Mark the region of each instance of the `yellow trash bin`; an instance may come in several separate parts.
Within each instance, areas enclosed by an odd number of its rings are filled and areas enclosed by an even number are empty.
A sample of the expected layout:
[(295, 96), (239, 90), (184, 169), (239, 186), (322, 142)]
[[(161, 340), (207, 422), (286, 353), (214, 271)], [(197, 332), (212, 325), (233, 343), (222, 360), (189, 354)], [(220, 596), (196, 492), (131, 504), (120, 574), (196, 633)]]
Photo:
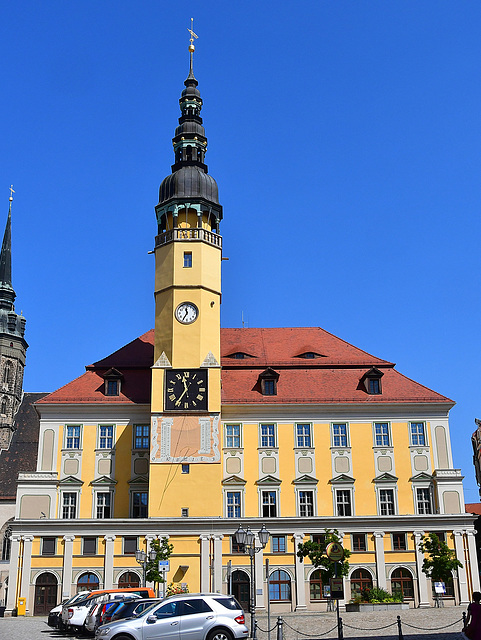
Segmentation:
[(26, 614), (26, 598), (24, 597), (19, 597), (18, 600), (18, 604), (17, 608), (18, 616), (25, 616)]

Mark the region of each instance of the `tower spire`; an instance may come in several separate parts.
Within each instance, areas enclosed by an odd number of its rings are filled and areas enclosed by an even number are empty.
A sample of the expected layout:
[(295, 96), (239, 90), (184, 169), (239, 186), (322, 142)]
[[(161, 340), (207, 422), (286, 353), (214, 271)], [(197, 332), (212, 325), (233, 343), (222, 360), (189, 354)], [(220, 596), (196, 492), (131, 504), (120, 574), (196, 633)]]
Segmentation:
[(187, 29), (190, 34), (190, 42), (189, 46), (190, 58), (190, 68), (189, 72), (188, 79), (195, 79), (193, 68), (193, 54), (195, 50), (194, 39), (198, 39), (198, 35), (193, 31), (193, 18), (191, 18), (191, 28)]
[(12, 186), (10, 187), (9, 208), (8, 215), (0, 255), (0, 307), (12, 310), (15, 297), (15, 293), (12, 286), (11, 255), (11, 211), (14, 191)]

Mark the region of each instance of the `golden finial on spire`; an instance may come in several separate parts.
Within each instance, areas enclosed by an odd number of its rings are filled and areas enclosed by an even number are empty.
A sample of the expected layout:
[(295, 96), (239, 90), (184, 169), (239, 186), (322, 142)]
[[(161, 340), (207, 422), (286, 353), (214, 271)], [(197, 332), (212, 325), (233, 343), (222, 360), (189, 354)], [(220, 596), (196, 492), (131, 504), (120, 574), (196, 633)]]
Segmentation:
[(10, 194), (9, 201), (12, 202), (13, 200), (13, 193), (15, 193), (14, 188), (13, 190), (13, 185), (11, 185), (9, 189), (10, 190)]
[(190, 41), (189, 50), (192, 54), (195, 50), (194, 42), (194, 38), (198, 40), (198, 36), (193, 30), (193, 18), (191, 18), (191, 28), (189, 29), (190, 28), (187, 29), (190, 34)]

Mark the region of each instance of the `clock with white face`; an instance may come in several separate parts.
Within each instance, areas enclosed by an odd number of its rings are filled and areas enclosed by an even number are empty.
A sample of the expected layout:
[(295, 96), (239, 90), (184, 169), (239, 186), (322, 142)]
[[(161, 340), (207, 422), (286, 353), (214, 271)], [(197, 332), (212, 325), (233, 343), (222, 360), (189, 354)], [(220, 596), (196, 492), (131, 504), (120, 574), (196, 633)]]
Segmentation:
[(183, 302), (177, 306), (175, 312), (175, 316), (178, 321), (183, 324), (190, 324), (194, 322), (197, 318), (199, 314), (198, 307), (197, 309), (196, 305), (190, 302)]

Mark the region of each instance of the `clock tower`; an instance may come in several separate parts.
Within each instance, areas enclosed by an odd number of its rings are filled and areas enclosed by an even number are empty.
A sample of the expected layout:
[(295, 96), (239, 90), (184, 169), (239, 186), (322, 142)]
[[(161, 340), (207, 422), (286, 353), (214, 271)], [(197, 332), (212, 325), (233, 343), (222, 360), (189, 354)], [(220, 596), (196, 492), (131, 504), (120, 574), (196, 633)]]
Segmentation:
[[(184, 515), (206, 514), (210, 510), (208, 502), (212, 500), (212, 513), (219, 513), (219, 507), (208, 487), (221, 480), (220, 449), (220, 318), (222, 239), (218, 231), (222, 213), (216, 181), (209, 175), (205, 159), (207, 140), (200, 115), (203, 104), (193, 70), (194, 35), (191, 31), (190, 68), (179, 102), (181, 114), (173, 139), (174, 161), (171, 174), (162, 181), (156, 213), (158, 232), (155, 242), (155, 340), (152, 376), (152, 415), (151, 428), (149, 516), (180, 516), (182, 507)], [(182, 478), (182, 496), (192, 495), (192, 505), (179, 505), (177, 483)], [(192, 483), (192, 494), (186, 487)]]

